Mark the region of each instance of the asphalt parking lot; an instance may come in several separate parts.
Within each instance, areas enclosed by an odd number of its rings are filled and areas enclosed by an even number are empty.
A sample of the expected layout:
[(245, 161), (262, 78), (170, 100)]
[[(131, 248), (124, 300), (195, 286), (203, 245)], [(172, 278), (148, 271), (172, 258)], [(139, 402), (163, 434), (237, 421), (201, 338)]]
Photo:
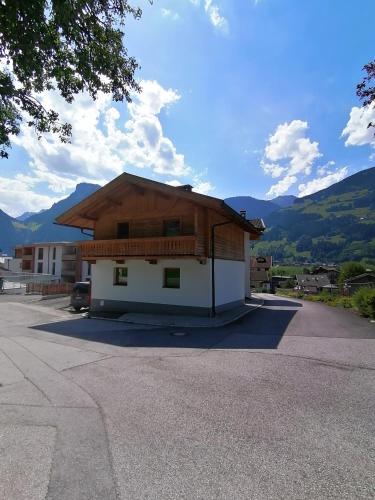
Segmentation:
[(23, 297), (0, 296), (0, 497), (7, 500), (140, 499), (369, 499), (375, 497), (375, 394), (375, 328), (373, 323), (344, 311), (332, 309), (327, 306), (265, 295), (265, 306), (232, 325), (216, 329), (185, 329), (179, 332), (172, 328), (152, 328), (84, 318), (67, 310), (65, 299), (38, 301)]

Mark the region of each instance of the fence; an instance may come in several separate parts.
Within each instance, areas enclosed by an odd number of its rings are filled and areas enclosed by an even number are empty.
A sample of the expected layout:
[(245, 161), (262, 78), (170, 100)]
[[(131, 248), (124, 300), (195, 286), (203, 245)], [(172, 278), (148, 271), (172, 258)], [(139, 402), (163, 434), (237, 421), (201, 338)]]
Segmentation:
[(26, 293), (44, 295), (70, 295), (72, 291), (74, 284), (72, 283), (27, 283), (26, 288)]

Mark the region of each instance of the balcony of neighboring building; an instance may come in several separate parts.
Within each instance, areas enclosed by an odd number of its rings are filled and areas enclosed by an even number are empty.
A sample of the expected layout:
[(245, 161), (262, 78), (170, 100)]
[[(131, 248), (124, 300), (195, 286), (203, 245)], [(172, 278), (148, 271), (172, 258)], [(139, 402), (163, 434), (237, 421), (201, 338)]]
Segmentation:
[(22, 250), (22, 258), (25, 260), (31, 260), (33, 257), (34, 252), (33, 247), (23, 247)]
[(27, 272), (31, 272), (32, 270), (32, 261), (30, 260), (22, 260), (21, 269), (23, 271)]
[(63, 248), (62, 255), (62, 260), (65, 261), (72, 261), (77, 259), (77, 247), (75, 246), (67, 246)]

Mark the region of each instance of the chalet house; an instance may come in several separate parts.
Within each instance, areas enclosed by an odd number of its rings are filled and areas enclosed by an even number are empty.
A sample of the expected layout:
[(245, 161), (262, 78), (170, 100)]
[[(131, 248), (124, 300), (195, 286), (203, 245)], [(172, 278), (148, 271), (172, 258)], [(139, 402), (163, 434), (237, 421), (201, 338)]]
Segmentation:
[(272, 256), (251, 256), (250, 261), (250, 269), (251, 283), (251, 287), (256, 289), (259, 288), (265, 288), (270, 289), (271, 281)]
[(361, 274), (346, 280), (344, 285), (344, 289), (349, 295), (353, 295), (359, 288), (368, 287), (375, 287), (375, 273), (371, 272), (368, 272)]
[(339, 275), (339, 270), (337, 267), (327, 266), (320, 266), (316, 268), (315, 268), (313, 272), (313, 274), (327, 274), (331, 284), (337, 284)]
[(69, 242), (43, 242), (20, 245), (15, 246), (14, 260), (19, 260), (20, 264), (20, 273), (44, 274), (51, 275), (62, 282), (73, 283), (76, 281), (87, 280), (90, 276), (90, 267), (88, 263), (81, 260), (79, 253), (79, 248), (76, 244)]
[(302, 291), (305, 293), (318, 293), (324, 290), (326, 286), (331, 284), (327, 274), (302, 274), (300, 275), (296, 275), (297, 285), (297, 289)]
[(249, 239), (258, 239), (264, 230), (263, 222), (259, 220), (250, 221), (233, 210), (220, 199), (194, 193), (190, 185), (174, 187), (140, 177), (124, 173), (58, 217), (55, 223), (93, 231), (93, 240), (79, 242), (81, 258), (91, 264), (91, 310), (96, 311), (140, 312), (207, 315), (235, 307), (242, 303), (249, 294), (250, 248)]

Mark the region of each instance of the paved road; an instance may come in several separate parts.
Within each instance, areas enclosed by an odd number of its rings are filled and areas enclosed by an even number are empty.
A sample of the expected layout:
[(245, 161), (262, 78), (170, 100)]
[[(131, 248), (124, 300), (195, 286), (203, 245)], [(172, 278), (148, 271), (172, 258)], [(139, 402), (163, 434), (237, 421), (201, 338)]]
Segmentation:
[(0, 297), (0, 498), (5, 500), (168, 499), (369, 499), (375, 497), (375, 394), (375, 326), (367, 320), (318, 304), (264, 295), (265, 306), (229, 327), (215, 330), (184, 330), (187, 336), (173, 336), (174, 330), (137, 328), (113, 322), (84, 319), (65, 310), (61, 301), (30, 302), (16, 297)]

